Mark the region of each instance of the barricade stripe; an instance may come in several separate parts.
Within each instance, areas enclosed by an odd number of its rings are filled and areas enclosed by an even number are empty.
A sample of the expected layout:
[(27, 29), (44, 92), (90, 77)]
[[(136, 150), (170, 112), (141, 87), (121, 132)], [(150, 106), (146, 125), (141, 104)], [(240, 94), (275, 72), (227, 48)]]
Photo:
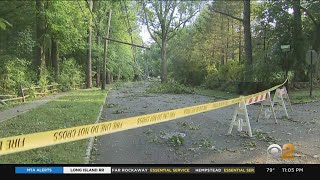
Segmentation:
[(265, 100), (265, 98), (266, 94), (262, 95), (261, 94), (260, 101)]
[(256, 96), (255, 101), (256, 103), (258, 101), (259, 97), (260, 96)]

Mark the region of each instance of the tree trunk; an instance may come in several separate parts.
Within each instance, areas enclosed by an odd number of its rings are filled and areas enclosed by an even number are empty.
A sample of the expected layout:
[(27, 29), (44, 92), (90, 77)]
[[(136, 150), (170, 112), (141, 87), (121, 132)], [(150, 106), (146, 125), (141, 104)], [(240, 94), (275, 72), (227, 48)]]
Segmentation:
[(45, 63), (47, 68), (50, 69), (52, 67), (52, 63), (51, 58), (52, 60), (51, 56), (51, 52), (50, 48), (52, 47), (49, 47), (45, 48), (47, 49), (45, 52), (46, 56), (45, 54)]
[(246, 80), (250, 80), (251, 79), (252, 67), (252, 50), (251, 35), (250, 16), (250, 0), (244, 0), (243, 2), (244, 6), (243, 13), (243, 17), (244, 35), (245, 46), (246, 64), (246, 71), (245, 78)]
[(167, 54), (166, 49), (167, 48), (166, 45), (167, 41), (166, 36), (164, 33), (162, 33), (163, 37), (162, 35), (162, 39), (161, 56), (161, 81), (162, 83), (166, 83), (167, 81), (167, 61), (166, 52)]
[[(301, 17), (300, 4), (300, 0), (296, 0), (292, 1), (293, 6), (294, 22), (293, 33), (293, 37), (295, 37), (293, 40), (293, 53), (295, 69), (296, 73), (295, 74), (295, 79), (298, 81), (302, 80), (306, 78), (305, 76), (303, 66), (304, 68), (304, 61), (305, 55), (303, 48), (304, 47), (303, 42), (302, 26)], [(285, 67), (287, 72), (289, 69), (289, 67)]]
[(244, 31), (245, 47), (246, 61), (248, 65), (252, 65), (252, 51), (251, 34), (250, 16), (250, 0), (244, 0), (244, 11), (243, 13), (244, 17), (243, 19)]
[[(96, 60), (96, 87), (100, 87), (100, 80), (101, 82), (100, 73), (101, 75), (100, 66), (100, 61), (99, 54), (98, 52), (98, 56)], [(98, 48), (100, 45), (99, 31), (98, 29), (97, 33), (96, 42)]]
[(320, 56), (320, 23), (319, 21), (315, 28), (313, 35), (313, 41), (312, 46), (313, 50), (317, 51), (318, 52), (318, 56)]
[(231, 29), (232, 29), (231, 33), (232, 41), (231, 39), (232, 49), (232, 55), (231, 56), (232, 60), (235, 60), (235, 42), (234, 38), (235, 40), (234, 33), (234, 21), (232, 21), (231, 24)]
[[(109, 78), (106, 77), (108, 73), (108, 77), (109, 77), (109, 70), (107, 74), (106, 70), (107, 58), (107, 51), (108, 41), (109, 40), (105, 39), (104, 44), (104, 54), (103, 69), (102, 80), (102, 84), (101, 88), (102, 90), (106, 89), (106, 83), (110, 84), (110, 78)], [(112, 12), (111, 8), (108, 14), (107, 27), (106, 37), (108, 38), (109, 37), (110, 25)], [(107, 80), (105, 79), (107, 78)]]
[[(90, 15), (89, 18), (89, 25), (88, 29), (87, 46), (87, 52), (86, 69), (86, 88), (92, 88), (92, 66), (91, 51), (92, 45), (91, 47), (92, 30), (91, 26), (92, 22), (92, 19)], [(91, 11), (92, 9), (92, 1), (88, 1), (90, 9)]]
[(225, 49), (223, 40), (224, 38), (224, 32), (225, 34), (224, 29), (223, 17), (220, 13), (220, 20), (221, 18), (220, 25), (220, 64), (221, 66), (225, 64), (225, 59), (224, 61), (225, 55), (224, 57), (225, 50), (223, 49)]
[(51, 55), (52, 53), (51, 58), (53, 59), (51, 59), (54, 70), (54, 77), (56, 82), (58, 82), (58, 76), (59, 72), (58, 65), (58, 56), (59, 58), (58, 49), (58, 43), (56, 39), (52, 38), (51, 41), (52, 39), (51, 46)]
[(40, 79), (41, 73), (42, 75), (42, 70), (45, 66), (45, 62), (44, 43), (45, 25), (45, 19), (43, 15), (45, 10), (44, 7), (43, 1), (41, 0), (36, 0), (36, 31), (37, 43), (36, 48), (35, 67), (36, 65), (38, 79)]
[(266, 29), (266, 25), (264, 25), (264, 29), (263, 44), (264, 58), (265, 63), (266, 61), (267, 63), (267, 53), (266, 40), (266, 36), (267, 34)]
[[(100, 69), (100, 59), (99, 52), (96, 58), (96, 87), (99, 87), (100, 85), (100, 72), (101, 74)], [(96, 41), (96, 45), (98, 49), (100, 45), (100, 33), (99, 24), (97, 28)], [(99, 2), (95, 0), (93, 0), (93, 13), (97, 13), (98, 9), (98, 4)]]
[(120, 81), (121, 77), (121, 70), (119, 65), (118, 72), (117, 81)]
[(109, 74), (111, 74), (109, 70), (107, 70), (106, 75), (106, 83), (109, 84), (111, 83), (111, 78), (110, 77), (111, 75)]
[(239, 28), (239, 38), (238, 51), (239, 49), (238, 56), (239, 62), (241, 62), (242, 47), (242, 27), (240, 23)]
[[(141, 79), (139, 73), (138, 65), (136, 55), (136, 47), (132, 47), (131, 49), (132, 49), (133, 56), (134, 70), (134, 81), (140, 81)], [(131, 38), (131, 42), (133, 43), (133, 41)]]
[(230, 22), (228, 21), (230, 21), (228, 17), (227, 20), (227, 32), (226, 43), (225, 58), (225, 63), (229, 62), (228, 61), (229, 46), (229, 31), (230, 27), (229, 29)]
[(317, 74), (316, 76), (319, 80), (320, 78), (320, 22), (319, 21), (317, 25), (316, 25), (312, 38), (313, 36), (313, 40), (312, 47), (318, 54), (318, 66), (316, 70)]
[(145, 76), (148, 81), (149, 73), (149, 67), (148, 58), (146, 54), (146, 50), (144, 50), (143, 53), (143, 57), (145, 64), (144, 63), (145, 67)]
[(221, 53), (220, 62), (221, 66), (225, 64), (225, 60), (224, 62), (225, 59), (224, 54), (224, 49), (225, 48), (221, 47)]

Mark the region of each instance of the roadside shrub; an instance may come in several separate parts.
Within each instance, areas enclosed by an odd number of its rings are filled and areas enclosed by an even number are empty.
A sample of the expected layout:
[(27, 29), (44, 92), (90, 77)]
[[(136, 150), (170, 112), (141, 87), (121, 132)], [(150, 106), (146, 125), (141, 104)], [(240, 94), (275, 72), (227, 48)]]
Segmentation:
[(9, 94), (18, 95), (20, 91), (20, 86), (27, 87), (25, 86), (30, 86), (31, 82), (30, 72), (29, 65), (31, 64), (24, 59), (21, 59), (7, 55), (5, 55), (0, 57), (0, 91), (1, 94)]
[(83, 79), (84, 75), (82, 74), (81, 67), (78, 65), (76, 63), (74, 59), (68, 59), (64, 61), (63, 60), (59, 77), (59, 81), (58, 81), (61, 85), (62, 92), (63, 91), (69, 90), (73, 88), (74, 88), (76, 84), (79, 84), (83, 82)]
[(40, 78), (38, 84), (41, 88), (41, 92), (47, 92), (47, 85), (49, 85), (49, 83), (52, 78), (52, 76), (46, 68), (43, 68), (41, 72)]
[(223, 88), (223, 89), (227, 88), (233, 84), (229, 82), (235, 81), (239, 81), (243, 79), (244, 77), (244, 65), (240, 63), (237, 61), (229, 61), (229, 62), (217, 69), (214, 65), (207, 68), (208, 74), (205, 79), (204, 85), (205, 87), (210, 89), (219, 88)]
[[(285, 72), (280, 66), (275, 63), (277, 62), (269, 61), (260, 61), (255, 64), (254, 67), (253, 76), (254, 74), (254, 80), (258, 82), (262, 82), (265, 86), (265, 88), (268, 87), (270, 87), (283, 82), (285, 79)], [(293, 70), (288, 72), (288, 77), (290, 83), (293, 80), (294, 76)]]
[(28, 98), (35, 99), (36, 97), (36, 91), (35, 87), (34, 89), (35, 85), (30, 84), (27, 86), (23, 88), (28, 88), (28, 90), (23, 92), (26, 94), (24, 95), (30, 95), (30, 97)]
[(169, 72), (173, 73), (172, 74), (168, 74), (178, 82), (184, 84), (188, 85), (195, 86), (201, 85), (204, 81), (205, 76), (207, 75), (206, 68), (206, 64), (203, 62), (202, 64), (200, 60), (193, 59), (189, 59), (184, 57), (177, 56), (173, 60), (169, 62)]

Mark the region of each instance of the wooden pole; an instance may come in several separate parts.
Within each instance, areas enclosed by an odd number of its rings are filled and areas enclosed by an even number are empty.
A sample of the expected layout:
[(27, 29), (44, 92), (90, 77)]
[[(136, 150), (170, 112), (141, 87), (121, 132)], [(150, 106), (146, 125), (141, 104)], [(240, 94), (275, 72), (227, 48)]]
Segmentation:
[(309, 65), (310, 77), (310, 95), (309, 93), (310, 97), (312, 97), (312, 93), (313, 83), (313, 74), (312, 76), (313, 72), (313, 59), (312, 55), (313, 53), (311, 49), (310, 54), (311, 58), (310, 61), (311, 59), (311, 64)]
[[(96, 76), (96, 87), (99, 87), (100, 85), (100, 63), (99, 54), (98, 57), (96, 59), (96, 68), (97, 70), (96, 73), (97, 71)], [(100, 37), (99, 30), (100, 32), (99, 28), (97, 31), (96, 44), (98, 48), (100, 45), (100, 40), (99, 35)]]
[(108, 21), (107, 32), (104, 44), (104, 56), (103, 67), (103, 71), (102, 84), (101, 89), (104, 90), (106, 89), (106, 69), (107, 57), (107, 53), (108, 39), (107, 39), (109, 36), (110, 24), (111, 20), (112, 10), (110, 9), (108, 17)]
[(120, 81), (121, 71), (120, 67), (119, 65), (118, 72), (117, 81)]
[[(285, 62), (285, 66), (286, 70), (285, 75), (286, 76), (285, 79), (288, 79), (288, 73), (289, 69), (288, 60), (288, 55), (286, 50), (285, 54), (285, 58), (286, 58)], [(285, 84), (286, 90), (289, 91), (289, 82), (288, 84), (289, 80), (287, 80)]]
[[(100, 87), (100, 81), (101, 83), (100, 74), (101, 76), (100, 67), (100, 60), (101, 62), (99, 54), (99, 52), (96, 58), (96, 87)], [(99, 47), (100, 47), (100, 25), (96, 22), (98, 21), (95, 21), (96, 29), (97, 29), (96, 38), (96, 46)], [(93, 16), (93, 14), (94, 13), (92, 12), (97, 13), (98, 7), (100, 6), (100, 2), (95, 0), (93, 2), (93, 7), (91, 12), (89, 13), (92, 13), (91, 15)]]
[[(92, 19), (90, 16), (89, 21), (88, 33), (87, 42), (87, 51), (86, 68), (86, 88), (92, 88), (92, 56), (92, 29), (91, 25), (92, 23)], [(89, 10), (92, 11), (92, 1), (89, 1)]]
[(22, 101), (25, 102), (25, 98), (23, 88), (21, 84), (20, 86), (21, 93), (22, 99)]
[(0, 104), (7, 105), (5, 102), (0, 99)]

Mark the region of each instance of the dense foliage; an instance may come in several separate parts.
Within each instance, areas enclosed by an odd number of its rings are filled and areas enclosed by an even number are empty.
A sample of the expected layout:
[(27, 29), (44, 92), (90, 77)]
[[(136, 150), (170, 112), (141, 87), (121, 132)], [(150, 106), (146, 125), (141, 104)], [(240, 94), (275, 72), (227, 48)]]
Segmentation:
[[(209, 88), (221, 88), (236, 89), (238, 84), (245, 79), (245, 72), (251, 75), (251, 81), (260, 83), (267, 87), (283, 81), (287, 76), (292, 84), (293, 81), (309, 81), (309, 67), (305, 59), (307, 51), (311, 48), (320, 53), (319, 42), (319, 29), (320, 20), (319, 11), (320, 5), (319, 1), (312, 1), (299, 0), (295, 1), (251, 1), (251, 15), (252, 47), (253, 62), (251, 70), (246, 67), (246, 57), (244, 54), (244, 45), (243, 24), (238, 20), (243, 14), (243, 1), (215, 1), (207, 4), (201, 11), (194, 22), (188, 24), (177, 32), (176, 36), (168, 43), (169, 76), (178, 82), (187, 85), (203, 85)], [(147, 57), (149, 57), (149, 71), (153, 72), (160, 68), (160, 66), (150, 66), (159, 63), (160, 56), (154, 56), (157, 46), (151, 46), (152, 48)], [(286, 54), (281, 49), (281, 45), (290, 45), (290, 51)], [(319, 80), (319, 61), (315, 60), (315, 68)]]
[[(112, 11), (109, 38), (132, 44), (149, 45), (150, 49), (144, 49), (108, 40), (106, 55), (107, 82), (110, 83), (114, 80), (137, 80), (141, 77), (160, 77), (163, 82), (174, 82), (188, 86), (204, 86), (208, 88), (220, 88), (237, 89), (236, 85), (244, 81), (258, 82), (268, 86), (283, 81), (287, 76), (290, 81), (308, 81), (310, 70), (309, 66), (305, 59), (307, 51), (311, 48), (320, 53), (320, 2), (303, 0), (265, 1), (250, 1), (249, 7), (246, 1), (145, 1), (101, 1), (95, 0), (73, 1), (52, 1), (37, 0), (33, 1), (0, 1), (0, 93), (11, 94), (17, 94), (20, 86), (39, 85), (43, 87), (54, 82), (62, 84), (65, 89), (69, 89), (75, 84), (86, 82), (88, 87), (100, 85), (103, 66), (105, 38), (107, 34), (109, 12)], [(139, 35), (142, 27), (147, 28), (152, 40), (146, 44)], [(320, 79), (319, 66), (319, 60), (315, 59), (316, 74), (316, 78)], [(290, 45), (290, 50), (285, 54), (281, 49), (281, 45)], [(246, 18), (249, 10), (250, 24)], [(248, 35), (248, 27), (252, 33)]]
[[(131, 42), (137, 44), (142, 44), (138, 29), (137, 4), (129, 1), (114, 2), (110, 1), (52, 1), (37, 0), (33, 1), (0, 1), (0, 8), (0, 79), (0, 94), (18, 94), (20, 85), (24, 86), (39, 85), (43, 87), (49, 84), (56, 83), (61, 83), (64, 89), (70, 89), (73, 85), (85, 82), (85, 69), (89, 67), (85, 60), (90, 56), (91, 60), (91, 71), (92, 81), (98, 86), (101, 82), (102, 65), (104, 52), (103, 47), (107, 29), (108, 12), (113, 9), (110, 28), (110, 38), (126, 42)], [(109, 41), (107, 53), (107, 63), (108, 75), (119, 79), (130, 80), (134, 77), (134, 69), (140, 69), (135, 60), (133, 55), (139, 52), (130, 46)], [(88, 31), (89, 25), (91, 28), (91, 55), (88, 54)], [(90, 9), (90, 4), (94, 7)]]

